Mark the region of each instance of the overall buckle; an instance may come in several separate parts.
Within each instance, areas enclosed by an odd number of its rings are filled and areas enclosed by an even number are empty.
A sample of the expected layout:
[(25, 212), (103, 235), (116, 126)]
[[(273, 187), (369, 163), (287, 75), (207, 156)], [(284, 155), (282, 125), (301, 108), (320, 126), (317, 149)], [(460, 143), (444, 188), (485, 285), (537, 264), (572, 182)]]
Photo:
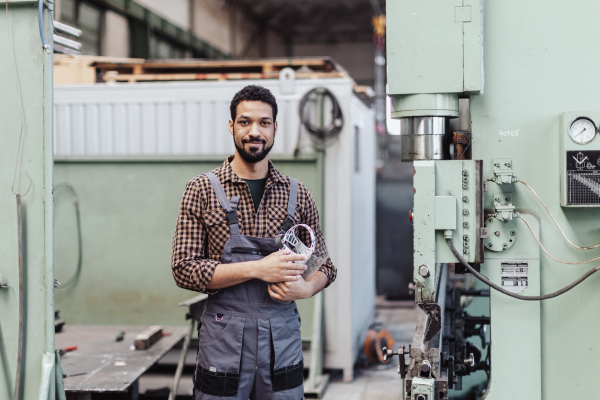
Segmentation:
[(238, 223), (237, 218), (236, 210), (234, 208), (233, 210), (227, 211), (225, 211), (226, 216), (228, 225), (234, 225)]

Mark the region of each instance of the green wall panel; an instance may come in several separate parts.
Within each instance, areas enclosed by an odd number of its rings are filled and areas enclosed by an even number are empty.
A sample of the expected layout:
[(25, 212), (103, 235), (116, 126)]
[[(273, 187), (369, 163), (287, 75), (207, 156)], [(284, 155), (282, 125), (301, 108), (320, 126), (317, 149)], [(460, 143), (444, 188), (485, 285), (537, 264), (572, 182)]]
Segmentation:
[[(80, 279), (70, 287), (56, 291), (56, 307), (68, 324), (142, 324), (185, 325), (185, 309), (177, 303), (193, 296), (197, 293), (178, 288), (172, 277), (170, 265), (171, 246), (179, 206), (185, 184), (195, 176), (211, 170), (221, 165), (224, 158), (188, 160), (174, 158), (158, 159), (126, 159), (122, 160), (94, 159), (63, 160), (55, 162), (55, 182), (68, 182), (74, 186), (79, 196), (83, 245), (83, 261)], [(56, 278), (65, 283), (75, 271), (77, 260), (77, 244), (75, 211), (69, 189), (59, 188), (55, 194), (55, 256)], [(298, 160), (277, 158), (274, 163), (282, 173), (296, 177), (308, 187), (320, 207), (322, 200), (320, 162), (315, 158)], [(310, 337), (312, 301), (308, 300), (299, 305), (303, 316), (303, 335)]]

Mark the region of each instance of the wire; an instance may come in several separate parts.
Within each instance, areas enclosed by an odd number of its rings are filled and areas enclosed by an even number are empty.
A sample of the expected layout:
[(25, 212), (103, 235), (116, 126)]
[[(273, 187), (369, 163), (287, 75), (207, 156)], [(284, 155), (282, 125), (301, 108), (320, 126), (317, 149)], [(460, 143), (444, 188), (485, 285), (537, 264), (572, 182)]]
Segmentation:
[(549, 209), (536, 192), (533, 188), (524, 181), (520, 180), (519, 182), (521, 183), (531, 190), (532, 192), (537, 198), (541, 203), (546, 210), (557, 227), (565, 240), (572, 246), (578, 249), (583, 250), (589, 250), (594, 249), (600, 247), (600, 243), (592, 246), (585, 247), (581, 247), (573, 243), (568, 239), (559, 225), (557, 221)]
[(572, 289), (600, 269), (600, 265), (596, 266), (572, 283), (559, 290), (546, 295), (532, 296), (525, 296), (510, 292), (495, 284), (479, 273), (470, 265), (466, 262), (459, 252), (455, 248), (451, 239), (446, 239), (447, 242), (451, 250), (463, 266), (478, 279), (492, 288), (506, 295), (520, 300), (533, 301), (544, 300), (556, 297), (563, 294)]
[[(322, 87), (318, 87), (309, 91), (304, 95), (299, 104), (299, 115), (301, 124), (309, 133), (314, 142), (315, 141), (322, 144), (336, 137), (342, 130), (344, 123), (342, 111), (338, 101), (334, 94), (326, 88)], [(309, 101), (314, 101), (313, 98), (316, 95), (322, 95), (323, 97), (330, 97), (332, 104), (331, 114), (332, 118), (330, 125), (326, 127), (315, 127), (308, 119), (306, 115), (306, 106)], [(300, 137), (300, 132), (298, 136), (298, 140)]]
[[(11, 33), (8, 15), (8, 1), (6, 1), (6, 7), (5, 12), (8, 35), (10, 53), (11, 55), (15, 84), (17, 95), (17, 103), (19, 111), (21, 125), (18, 146), (17, 157), (12, 187), (11, 189), (13, 194), (18, 195), (14, 190), (16, 179), (22, 139), (23, 132), (24, 126), (24, 121), (22, 109), (22, 102), (18, 83), (18, 79), (16, 63), (14, 56), (14, 50), (12, 44), (12, 33)], [(26, 193), (18, 196), (22, 197), (28, 193), (31, 187), (32, 181), (28, 174), (27, 175), (30, 181), (30, 185)]]
[(586, 261), (576, 262), (571, 262), (565, 261), (558, 259), (550, 254), (544, 247), (541, 243), (528, 222), (525, 218), (519, 215), (518, 218), (522, 219), (526, 224), (537, 242), (544, 252), (551, 258), (561, 263), (566, 264), (576, 265), (579, 264), (585, 264), (599, 260), (600, 260), (600, 256)]
[(69, 286), (76, 281), (79, 276), (81, 272), (82, 264), (82, 240), (80, 219), (79, 204), (77, 194), (73, 186), (66, 182), (61, 182), (63, 183), (56, 184), (53, 189), (53, 194), (58, 189), (62, 187), (66, 187), (70, 189), (73, 195), (72, 200), (75, 206), (77, 226), (78, 240), (78, 261), (76, 271), (72, 277), (64, 284), (60, 284), (57, 289), (63, 289)]

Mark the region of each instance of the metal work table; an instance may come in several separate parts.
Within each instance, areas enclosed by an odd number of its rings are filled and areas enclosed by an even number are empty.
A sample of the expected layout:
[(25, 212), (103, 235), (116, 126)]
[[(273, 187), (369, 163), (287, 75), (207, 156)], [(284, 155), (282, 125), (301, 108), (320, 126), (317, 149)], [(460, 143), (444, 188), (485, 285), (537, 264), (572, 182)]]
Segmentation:
[[(73, 346), (77, 346), (77, 350), (68, 352), (61, 357), (61, 365), (67, 376), (64, 380), (65, 391), (73, 393), (88, 393), (83, 398), (90, 398), (89, 393), (125, 393), (131, 390), (133, 398), (137, 397), (137, 381), (139, 377), (159, 360), (187, 334), (189, 327), (163, 327), (164, 336), (146, 350), (132, 350), (131, 347), (137, 334), (145, 330), (148, 326), (105, 326), (101, 325), (79, 326), (73, 326), (65, 325), (62, 332), (56, 334), (55, 345), (56, 349), (63, 349)], [(118, 342), (114, 340), (121, 331), (125, 332), (124, 340)]]

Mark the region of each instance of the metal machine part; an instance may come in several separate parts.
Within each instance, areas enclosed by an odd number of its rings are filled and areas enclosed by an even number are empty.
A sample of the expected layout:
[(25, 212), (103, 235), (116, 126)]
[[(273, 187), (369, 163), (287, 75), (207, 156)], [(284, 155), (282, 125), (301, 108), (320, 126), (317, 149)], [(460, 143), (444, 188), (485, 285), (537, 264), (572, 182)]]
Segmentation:
[[(443, 116), (447, 106), (420, 106), (408, 100), (443, 92), (470, 99), (468, 123), (453, 126), (453, 158), (460, 159), (465, 148), (476, 161), (430, 159), (414, 162), (414, 262), (415, 300), (425, 312), (413, 337), (403, 400), (411, 400), (422, 394), (412, 382), (422, 378), (420, 366), (430, 361), (435, 399), (455, 398), (532, 400), (595, 397), (596, 387), (594, 381), (579, 381), (577, 385), (563, 384), (578, 379), (579, 372), (569, 368), (558, 371), (551, 366), (575, 360), (583, 342), (590, 351), (597, 350), (597, 321), (591, 318), (596, 307), (597, 280), (586, 279), (600, 270), (600, 264), (586, 271), (565, 268), (557, 263), (582, 264), (598, 260), (578, 250), (595, 250), (600, 239), (597, 223), (600, 213), (600, 140), (597, 136), (600, 119), (600, 104), (597, 90), (581, 91), (578, 87), (594, 80), (595, 70), (557, 63), (545, 53), (550, 46), (565, 54), (586, 50), (590, 38), (598, 44), (597, 26), (592, 28), (592, 15), (577, 31), (561, 28), (565, 10), (546, 14), (543, 22), (536, 22), (539, 6), (511, 0), (500, 2), (466, 0), (446, 9), (438, 4), (416, 1), (388, 2), (388, 76), (393, 118)], [(439, 278), (443, 264), (457, 261), (455, 273), (467, 272), (491, 288), (476, 303), (488, 303), (477, 314), (465, 305), (464, 297), (479, 296), (452, 276), (445, 285)], [(480, 162), (487, 182), (478, 193), (467, 192), (472, 188), (470, 162)], [(482, 228), (473, 232), (471, 202), (484, 202), (488, 208)], [(487, 255), (478, 262), (466, 262), (472, 254), (473, 239), (485, 237)], [(577, 0), (570, 5), (574, 15), (583, 15), (600, 10), (600, 6)], [(512, 16), (518, 8), (519, 17), (530, 22), (508, 32), (501, 22)], [(529, 51), (530, 45), (513, 52), (520, 44), (536, 42), (540, 51)], [(548, 313), (539, 302), (551, 298), (552, 313)], [(552, 246), (554, 255), (565, 255), (566, 262), (550, 255), (543, 246)], [(442, 330), (431, 339), (437, 325), (436, 313), (440, 315)], [(569, 231), (567, 236), (580, 239), (580, 246), (569, 241), (561, 226)], [(600, 364), (593, 362), (588, 370), (598, 373)], [(545, 228), (552, 218), (559, 231)], [(578, 326), (577, 341), (573, 341), (572, 326)], [(522, 221), (512, 221), (523, 213), (531, 217)], [(454, 391), (473, 388), (473, 380), (478, 388), (469, 393)], [(462, 177), (464, 186), (458, 191), (454, 185)], [(493, 332), (493, 343), (486, 337), (488, 326)], [(560, 209), (556, 196), (560, 185), (560, 206), (574, 209)], [(571, 290), (578, 290), (578, 296), (561, 295)], [(444, 71), (435, 68), (443, 56)], [(522, 178), (541, 191), (539, 196)], [(526, 368), (518, 361), (524, 357), (528, 360)], [(425, 279), (422, 264), (431, 274)], [(528, 229), (533, 235), (517, 234)], [(515, 92), (523, 93), (515, 103)], [(534, 192), (523, 191), (521, 183)], [(448, 199), (454, 195), (457, 205)], [(455, 261), (446, 253), (450, 249)]]
[(443, 160), (449, 158), (448, 141), (446, 135), (448, 131), (448, 118), (444, 117), (410, 117), (400, 119), (401, 151), (401, 161), (428, 160)]

